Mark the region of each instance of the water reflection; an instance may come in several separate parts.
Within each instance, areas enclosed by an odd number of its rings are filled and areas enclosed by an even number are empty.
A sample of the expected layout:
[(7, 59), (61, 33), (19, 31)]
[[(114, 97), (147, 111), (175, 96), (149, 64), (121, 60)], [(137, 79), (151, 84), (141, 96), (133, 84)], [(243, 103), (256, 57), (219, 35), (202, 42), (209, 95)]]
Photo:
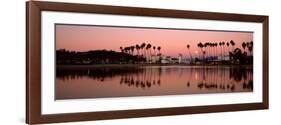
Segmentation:
[(145, 96), (183, 94), (215, 93), (228, 92), (246, 92), (253, 91), (253, 70), (251, 66), (242, 66), (238, 67), (224, 66), (137, 66), (113, 66), (105, 67), (97, 66), (91, 67), (71, 67), (58, 67), (56, 73), (56, 99), (85, 98), (117, 97), (132, 96)]

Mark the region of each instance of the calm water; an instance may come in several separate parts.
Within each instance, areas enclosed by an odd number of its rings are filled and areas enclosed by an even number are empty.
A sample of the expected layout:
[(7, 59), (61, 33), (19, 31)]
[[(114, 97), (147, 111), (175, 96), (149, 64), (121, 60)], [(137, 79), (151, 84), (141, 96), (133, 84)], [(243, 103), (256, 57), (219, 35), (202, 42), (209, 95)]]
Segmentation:
[(72, 68), (57, 68), (56, 75), (56, 88), (55, 99), (70, 99), (93, 98), (118, 97), (143, 96), (172, 95), (185, 94), (221, 93), (236, 92), (253, 92), (253, 71), (252, 66), (235, 67), (225, 66), (148, 66), (109, 66), (105, 67), (99, 66), (94, 67)]

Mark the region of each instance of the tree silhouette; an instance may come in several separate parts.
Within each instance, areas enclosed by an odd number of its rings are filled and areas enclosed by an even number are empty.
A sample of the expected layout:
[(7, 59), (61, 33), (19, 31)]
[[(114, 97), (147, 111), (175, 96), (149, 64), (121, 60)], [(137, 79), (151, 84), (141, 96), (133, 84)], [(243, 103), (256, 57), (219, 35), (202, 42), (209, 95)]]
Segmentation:
[(223, 60), (225, 60), (224, 55), (225, 57), (224, 53), (225, 55), (225, 42), (223, 40), (222, 44), (223, 50)]
[(145, 59), (146, 54), (145, 56), (145, 48), (143, 48), (147, 45), (144, 43), (141, 44), (142, 54)]
[(191, 45), (187, 44), (187, 47), (191, 61), (192, 62), (193, 58), (192, 60), (192, 56), (190, 52), (190, 46)]
[(135, 47), (137, 51), (137, 56), (139, 56), (139, 52), (140, 46), (137, 44)]
[(248, 43), (247, 46), (248, 49), (250, 53), (250, 55), (252, 55), (253, 45), (253, 41), (252, 41)]
[(156, 51), (155, 53), (156, 47), (154, 46), (153, 45), (154, 55), (156, 55)]
[(229, 49), (230, 43), (228, 42), (226, 43), (227, 47), (227, 53), (226, 54), (230, 53), (229, 52)]
[(244, 41), (242, 44), (242, 49), (243, 47), (244, 52), (246, 52), (245, 49), (247, 45)]
[(134, 54), (134, 52), (135, 46), (131, 46), (130, 48), (131, 50), (133, 56)]
[(146, 51), (147, 49), (149, 51), (149, 55), (148, 58), (151, 58), (151, 47), (152, 47), (150, 43), (148, 43), (146, 47)]
[(159, 46), (158, 45), (157, 49), (159, 53), (160, 56), (161, 54), (161, 47)]
[(196, 45), (200, 48), (200, 51), (201, 49), (203, 60), (204, 58), (204, 53), (203, 48), (204, 46), (201, 42)]
[(121, 45), (120, 50), (123, 54), (124, 51), (122, 46)]
[(217, 56), (218, 53), (217, 52), (218, 43), (214, 43), (215, 49), (215, 55)]
[(230, 44), (232, 45), (232, 51), (234, 51), (235, 42), (232, 40), (230, 40)]

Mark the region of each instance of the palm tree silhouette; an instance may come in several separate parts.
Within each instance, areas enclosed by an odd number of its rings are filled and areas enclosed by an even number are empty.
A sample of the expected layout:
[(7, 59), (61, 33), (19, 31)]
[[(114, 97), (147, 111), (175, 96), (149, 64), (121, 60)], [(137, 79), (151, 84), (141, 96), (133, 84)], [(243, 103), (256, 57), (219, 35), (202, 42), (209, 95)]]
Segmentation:
[(229, 47), (230, 43), (228, 42), (226, 43), (227, 47), (227, 51), (226, 55), (228, 55), (229, 51)]
[(250, 43), (253, 47), (253, 41), (252, 41)]
[(160, 56), (161, 52), (160, 54), (161, 47), (159, 46), (158, 46), (157, 49), (159, 53)]
[(225, 42), (223, 40), (222, 44), (223, 50), (223, 60), (224, 60), (225, 48)]
[(252, 55), (253, 45), (253, 41), (252, 41), (248, 43), (247, 46), (248, 49), (250, 53), (250, 55)]
[(221, 51), (220, 54), (222, 58), (222, 42), (219, 42), (220, 50)]
[(120, 46), (120, 50), (123, 54), (124, 51), (122, 46)]
[(212, 52), (213, 50), (212, 54), (213, 52), (213, 57), (217, 56), (216, 55), (216, 43), (214, 41), (212, 44), (212, 49), (213, 47)]
[(128, 48), (126, 47), (124, 47), (124, 52), (127, 53), (128, 52)]
[(235, 42), (232, 40), (231, 39), (230, 43), (232, 46), (232, 51), (234, 51)]
[(204, 61), (206, 58), (206, 52), (207, 54), (206, 50), (207, 52), (208, 43), (205, 43), (203, 46), (203, 48), (206, 48), (202, 50), (205, 50), (203, 51), (204, 57)]
[[(151, 49), (151, 44), (149, 42), (146, 47), (146, 50), (149, 50), (149, 53), (148, 58), (152, 57), (151, 56), (151, 51), (150, 47)], [(149, 60), (150, 60), (150, 59), (149, 58)]]
[(202, 57), (204, 58), (203, 48), (204, 46), (201, 42), (196, 45), (200, 48), (200, 49), (202, 53)]
[(135, 47), (137, 51), (137, 56), (139, 56), (139, 51), (140, 47), (137, 43)]
[(187, 48), (189, 53), (190, 58), (190, 62), (192, 62), (193, 58), (192, 60), (192, 56), (190, 52), (190, 46), (191, 45), (187, 44)]
[(245, 47), (246, 49), (247, 44), (244, 42), (242, 43), (242, 47), (244, 51), (245, 52), (246, 52)]
[(154, 53), (154, 57), (156, 54), (155, 50), (156, 48), (154, 45), (153, 47)]
[(128, 54), (131, 54), (131, 47), (128, 46), (127, 48), (128, 52)]
[(146, 54), (145, 56), (145, 49), (143, 48), (147, 45), (144, 43), (141, 44), (142, 54), (145, 59)]
[(213, 54), (217, 56), (217, 49), (218, 43), (214, 43), (215, 49), (215, 54)]
[(209, 42), (208, 41), (208, 46), (207, 46), (209, 51), (207, 52), (210, 58), (211, 56), (212, 58), (213, 48), (213, 43)]
[(135, 46), (131, 46), (130, 48), (131, 50), (133, 56), (134, 54), (134, 52)]

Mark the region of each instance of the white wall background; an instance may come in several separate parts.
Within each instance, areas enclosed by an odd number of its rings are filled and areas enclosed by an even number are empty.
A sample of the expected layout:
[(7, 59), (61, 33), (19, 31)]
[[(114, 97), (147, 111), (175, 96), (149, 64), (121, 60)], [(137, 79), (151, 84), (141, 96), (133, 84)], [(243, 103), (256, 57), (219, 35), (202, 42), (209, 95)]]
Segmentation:
[[(270, 16), (270, 69), (270, 110), (246, 111), (238, 112), (216, 113), (189, 115), (141, 118), (95, 121), (83, 122), (63, 123), (66, 124), (83, 124), (107, 125), (116, 124), (129, 125), (133, 124), (137, 125), (152, 124), (191, 124), (218, 125), (257, 124), (276, 124), (280, 123), (281, 107), (281, 101), (279, 96), (281, 96), (281, 86), (280, 79), (278, 79), (281, 68), (280, 52), (281, 41), (279, 37), (281, 25), (281, 7), (277, 0), (217, 0), (129, 0), (66, 0), (72, 2), (89, 3), (111, 5), (130, 6), (173, 9), (207, 11), (252, 14), (261, 14)], [(0, 79), (1, 77), (0, 97), (1, 101), (0, 106), (0, 124), (10, 125), (25, 124), (25, 43), (25, 0), (2, 0), (0, 6), (1, 13), (0, 24)], [(62, 0), (51, 0), (54, 1), (64, 1)]]

